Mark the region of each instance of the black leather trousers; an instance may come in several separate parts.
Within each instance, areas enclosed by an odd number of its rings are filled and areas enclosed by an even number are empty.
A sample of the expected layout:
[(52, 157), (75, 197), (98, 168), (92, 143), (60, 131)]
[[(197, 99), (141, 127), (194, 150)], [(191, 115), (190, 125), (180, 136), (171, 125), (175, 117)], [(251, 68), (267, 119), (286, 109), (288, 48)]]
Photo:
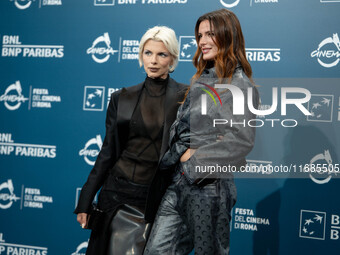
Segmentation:
[(112, 220), (110, 227), (110, 232), (108, 252), (107, 255), (142, 255), (143, 251), (150, 228), (150, 224), (146, 224), (144, 220), (144, 214), (141, 210), (136, 207), (130, 206), (125, 204), (118, 209), (115, 215)]
[(165, 194), (159, 207), (151, 233), (145, 249), (144, 255), (180, 255), (189, 254), (194, 249), (196, 255), (223, 255), (229, 254), (229, 245), (231, 210), (236, 201), (236, 188), (233, 179), (218, 179), (213, 182), (202, 187), (190, 184), (178, 169), (173, 178), (173, 182), (169, 187)]

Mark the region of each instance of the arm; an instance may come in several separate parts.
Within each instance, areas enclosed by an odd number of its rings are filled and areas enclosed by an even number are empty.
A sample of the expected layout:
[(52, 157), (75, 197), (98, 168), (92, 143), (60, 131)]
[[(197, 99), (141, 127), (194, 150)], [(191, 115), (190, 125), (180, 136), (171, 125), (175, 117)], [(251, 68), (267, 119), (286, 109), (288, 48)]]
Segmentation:
[[(106, 133), (104, 141), (100, 152), (98, 156), (94, 166), (90, 173), (88, 178), (82, 189), (79, 199), (77, 207), (74, 212), (75, 214), (82, 213), (89, 213), (91, 210), (91, 205), (94, 198), (99, 189), (103, 184), (108, 173), (108, 170), (112, 168), (117, 159), (116, 153), (117, 155), (116, 149), (118, 141), (118, 137), (114, 136), (117, 129), (117, 105), (120, 91), (112, 93), (110, 102), (107, 110), (106, 119)], [(83, 224), (84, 220), (80, 223)]]

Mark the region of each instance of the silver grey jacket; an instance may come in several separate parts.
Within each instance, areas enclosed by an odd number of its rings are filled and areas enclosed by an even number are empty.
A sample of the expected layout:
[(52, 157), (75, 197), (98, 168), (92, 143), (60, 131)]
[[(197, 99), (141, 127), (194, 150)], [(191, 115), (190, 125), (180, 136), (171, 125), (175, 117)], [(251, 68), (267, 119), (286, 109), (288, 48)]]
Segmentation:
[[(161, 162), (160, 167), (164, 169), (169, 169), (178, 163), (181, 156), (188, 148), (196, 149), (196, 152), (191, 156), (189, 160), (182, 164), (184, 174), (190, 183), (196, 183), (207, 177), (230, 177), (230, 171), (212, 175), (210, 170), (217, 169), (222, 166), (224, 170), (233, 166), (237, 168), (241, 165), (245, 164), (245, 156), (250, 152), (254, 145), (255, 135), (255, 128), (248, 124), (249, 120), (255, 119), (255, 115), (249, 110), (247, 102), (248, 94), (248, 88), (252, 88), (252, 104), (257, 110), (259, 102), (259, 96), (256, 88), (245, 74), (241, 66), (237, 66), (233, 75), (230, 84), (235, 86), (243, 92), (244, 98), (244, 113), (240, 115), (233, 114), (233, 100), (237, 100), (240, 98), (234, 98), (230, 90), (226, 89), (215, 89), (216, 84), (222, 83), (217, 77), (214, 68), (206, 69), (198, 80), (192, 85), (184, 103), (179, 107), (175, 121), (170, 129), (170, 138), (169, 142), (170, 148), (165, 154)], [(204, 97), (206, 97), (206, 102), (204, 105)]]

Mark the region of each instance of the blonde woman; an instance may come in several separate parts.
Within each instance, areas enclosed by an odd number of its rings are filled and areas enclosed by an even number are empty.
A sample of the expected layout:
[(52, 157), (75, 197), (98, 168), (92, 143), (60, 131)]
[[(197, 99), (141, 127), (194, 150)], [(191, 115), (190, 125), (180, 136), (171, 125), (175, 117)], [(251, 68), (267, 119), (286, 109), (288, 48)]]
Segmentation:
[[(142, 254), (148, 233), (149, 227), (144, 218), (146, 203), (153, 205), (153, 198), (148, 198), (149, 189), (162, 183), (167, 178), (157, 171), (158, 162), (165, 152), (168, 146), (169, 128), (175, 119), (178, 106), (184, 95), (187, 86), (178, 83), (169, 77), (169, 73), (175, 70), (178, 60), (178, 43), (174, 30), (164, 26), (157, 26), (148, 30), (141, 39), (139, 49), (139, 62), (144, 68), (147, 75), (146, 80), (135, 86), (125, 88), (112, 94), (107, 112), (106, 123), (106, 134), (104, 142), (93, 169), (82, 189), (76, 210), (77, 220), (83, 228), (87, 228), (90, 219), (101, 212), (91, 227), (92, 231), (86, 255), (113, 255)], [(92, 200), (101, 187), (96, 211), (92, 211)], [(126, 75), (132, 75), (131, 71)]]

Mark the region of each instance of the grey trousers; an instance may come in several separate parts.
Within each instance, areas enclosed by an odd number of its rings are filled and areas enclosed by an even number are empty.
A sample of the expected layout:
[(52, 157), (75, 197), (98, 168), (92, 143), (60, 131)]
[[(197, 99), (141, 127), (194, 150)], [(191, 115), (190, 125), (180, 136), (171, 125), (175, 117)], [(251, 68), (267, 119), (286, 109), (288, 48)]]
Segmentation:
[(202, 187), (191, 185), (181, 173), (177, 172), (173, 178), (173, 182), (169, 187), (164, 196), (161, 203), (143, 255), (180, 255), (189, 254), (194, 249), (196, 255), (217, 255), (221, 254), (225, 255), (229, 254), (229, 246), (231, 210), (236, 201), (236, 188), (233, 179), (217, 179), (212, 183)]
[(112, 220), (110, 227), (110, 234), (108, 251), (107, 255), (142, 255), (143, 251), (150, 228), (150, 224), (146, 224), (144, 220), (144, 214), (141, 210), (136, 207), (130, 206), (125, 204), (117, 210), (115, 215)]

